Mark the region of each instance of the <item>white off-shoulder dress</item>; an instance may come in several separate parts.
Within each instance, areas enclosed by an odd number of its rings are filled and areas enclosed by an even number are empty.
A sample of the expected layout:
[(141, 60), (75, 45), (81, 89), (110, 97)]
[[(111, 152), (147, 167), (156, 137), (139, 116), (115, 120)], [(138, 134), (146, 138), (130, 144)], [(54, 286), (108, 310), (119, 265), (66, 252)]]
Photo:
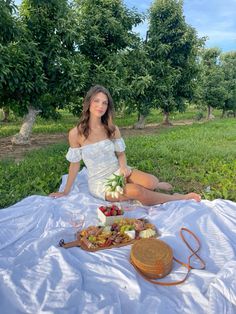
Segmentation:
[(69, 162), (78, 162), (81, 160), (83, 160), (88, 171), (88, 182), (90, 193), (94, 196), (99, 198), (105, 200), (105, 195), (104, 186), (107, 178), (113, 174), (114, 172), (118, 173), (119, 169), (119, 164), (118, 159), (115, 152), (121, 152), (125, 151), (125, 143), (122, 137), (118, 139), (107, 139), (94, 143), (75, 148), (70, 147), (67, 153), (66, 158)]

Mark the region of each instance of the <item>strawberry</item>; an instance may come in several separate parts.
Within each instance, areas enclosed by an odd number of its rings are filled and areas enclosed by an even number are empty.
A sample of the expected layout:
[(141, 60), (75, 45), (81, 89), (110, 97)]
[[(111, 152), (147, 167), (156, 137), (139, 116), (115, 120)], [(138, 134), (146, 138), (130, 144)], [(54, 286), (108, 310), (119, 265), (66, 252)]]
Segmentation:
[(99, 209), (104, 213), (106, 211), (106, 207), (102, 206), (100, 206)]

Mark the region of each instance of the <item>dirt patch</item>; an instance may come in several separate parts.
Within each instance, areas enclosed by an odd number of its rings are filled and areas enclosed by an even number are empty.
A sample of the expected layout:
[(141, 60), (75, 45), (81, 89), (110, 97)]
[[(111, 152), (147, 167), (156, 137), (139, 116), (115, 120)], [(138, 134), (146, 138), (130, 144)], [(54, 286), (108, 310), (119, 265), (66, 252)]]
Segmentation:
[[(59, 143), (67, 142), (68, 133), (62, 133), (50, 134), (33, 134), (31, 140), (31, 145), (12, 145), (11, 140), (11, 136), (2, 138), (0, 138), (0, 160), (5, 159), (13, 159), (16, 161), (23, 159), (26, 153), (30, 151), (42, 148), (47, 147), (54, 144)], [(126, 127), (120, 128), (123, 137), (143, 135), (147, 135), (152, 134), (159, 133), (161, 129), (169, 127), (158, 124), (147, 124), (144, 129), (140, 129), (136, 130), (131, 127)], [(181, 121), (177, 121), (173, 123), (173, 126), (182, 125), (190, 125), (194, 122), (191, 120), (185, 120)]]
[(67, 138), (67, 134), (62, 133), (59, 133), (55, 134), (33, 134), (31, 140), (31, 144), (29, 145), (12, 145), (11, 140), (11, 136), (3, 138), (0, 138), (0, 160), (8, 158), (13, 159), (16, 161), (23, 159), (25, 154), (30, 151), (38, 149), (45, 147), (47, 147), (56, 143), (65, 142), (66, 142)]

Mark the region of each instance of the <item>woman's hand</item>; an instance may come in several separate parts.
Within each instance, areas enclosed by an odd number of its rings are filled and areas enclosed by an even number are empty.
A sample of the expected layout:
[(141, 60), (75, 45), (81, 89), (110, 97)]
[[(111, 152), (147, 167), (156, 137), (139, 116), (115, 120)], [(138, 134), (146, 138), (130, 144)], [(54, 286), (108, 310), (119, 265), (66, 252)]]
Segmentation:
[(119, 171), (122, 176), (123, 174), (126, 179), (129, 175), (130, 175), (132, 171), (129, 167), (125, 166), (123, 168), (122, 166), (119, 170)]
[(67, 195), (69, 194), (64, 191), (61, 192), (54, 192), (50, 194), (49, 195), (49, 196), (55, 198), (59, 198)]

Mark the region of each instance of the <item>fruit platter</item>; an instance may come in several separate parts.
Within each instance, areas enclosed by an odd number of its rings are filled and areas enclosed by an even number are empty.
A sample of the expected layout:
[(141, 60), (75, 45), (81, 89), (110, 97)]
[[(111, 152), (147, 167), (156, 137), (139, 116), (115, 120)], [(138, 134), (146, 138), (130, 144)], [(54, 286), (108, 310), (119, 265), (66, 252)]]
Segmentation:
[(65, 243), (63, 239), (59, 241), (59, 246), (67, 248), (78, 246), (87, 251), (94, 252), (99, 250), (113, 248), (128, 245), (142, 238), (146, 238), (157, 237), (158, 235), (155, 225), (151, 224), (148, 220), (142, 219), (126, 218), (114, 221), (112, 225), (99, 226), (91, 226), (78, 232), (76, 236), (77, 238), (76, 240), (71, 242)]

